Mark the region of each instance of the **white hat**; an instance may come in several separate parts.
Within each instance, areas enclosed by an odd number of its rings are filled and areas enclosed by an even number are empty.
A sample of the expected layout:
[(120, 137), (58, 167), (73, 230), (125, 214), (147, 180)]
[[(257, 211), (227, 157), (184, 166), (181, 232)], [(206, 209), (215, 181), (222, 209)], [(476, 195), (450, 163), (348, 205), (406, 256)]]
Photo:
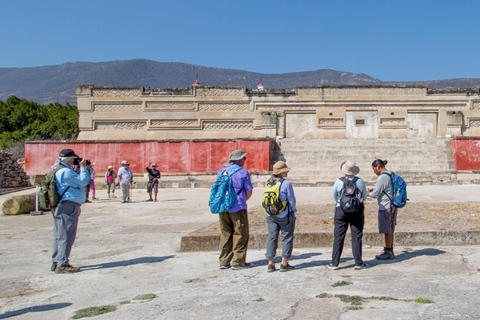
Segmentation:
[(360, 171), (359, 167), (356, 165), (355, 161), (351, 160), (347, 160), (347, 161), (342, 162), (340, 166), (341, 171), (346, 175), (357, 175)]

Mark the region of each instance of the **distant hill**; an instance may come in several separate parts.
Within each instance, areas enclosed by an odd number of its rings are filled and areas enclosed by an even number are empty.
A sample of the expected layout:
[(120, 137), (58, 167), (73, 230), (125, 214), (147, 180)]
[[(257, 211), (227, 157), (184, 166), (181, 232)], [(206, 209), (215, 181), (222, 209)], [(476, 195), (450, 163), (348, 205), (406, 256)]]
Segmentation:
[(480, 87), (480, 79), (457, 79), (414, 82), (385, 82), (367, 75), (325, 69), (313, 71), (277, 74), (265, 74), (239, 70), (214, 68), (182, 63), (166, 63), (139, 59), (132, 60), (95, 63), (83, 62), (65, 63), (61, 65), (24, 68), (0, 68), (0, 100), (5, 100), (11, 95), (43, 104), (54, 102), (76, 104), (75, 88), (76, 84), (91, 84), (99, 86), (119, 86), (123, 85), (159, 88), (181, 88), (190, 87), (197, 78), (202, 85), (226, 85), (245, 86), (249, 88), (255, 88), (261, 81), (267, 89), (275, 89), (291, 88), (304, 85), (372, 85), (394, 84), (403, 85), (414, 84), (427, 86), (431, 88), (475, 88)]

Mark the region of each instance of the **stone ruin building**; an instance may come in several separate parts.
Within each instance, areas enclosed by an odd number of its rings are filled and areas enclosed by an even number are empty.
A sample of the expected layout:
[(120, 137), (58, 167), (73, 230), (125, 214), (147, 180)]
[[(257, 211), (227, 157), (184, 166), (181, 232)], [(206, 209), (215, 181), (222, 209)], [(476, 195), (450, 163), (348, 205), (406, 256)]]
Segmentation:
[[(77, 140), (65, 143), (93, 160), (103, 168), (112, 163), (117, 166), (124, 158), (132, 162), (132, 168), (136, 174), (144, 174), (145, 163), (157, 161), (165, 177), (178, 177), (178, 185), (194, 186), (215, 173), (234, 149), (241, 148), (250, 153), (246, 166), (253, 174), (254, 179), (263, 182), (274, 161), (285, 160), (293, 168), (290, 175), (296, 185), (330, 185), (340, 175), (339, 164), (348, 158), (355, 160), (362, 170), (360, 175), (368, 182), (376, 181), (370, 167), (375, 158), (388, 159), (388, 168), (404, 175), (407, 182), (419, 184), (466, 183), (475, 182), (480, 165), (480, 95), (478, 89), (430, 89), (419, 86), (320, 86), (296, 87), (292, 89), (267, 89), (262, 85), (255, 89), (230, 86), (201, 86), (197, 82), (193, 87), (177, 89), (153, 89), (133, 86), (123, 87), (110, 87), (79, 84), (76, 89), (80, 133)], [(52, 146), (38, 143), (28, 143), (25, 152), (32, 157), (34, 153), (50, 161)], [(37, 173), (49, 167), (50, 163), (33, 164), (27, 155), (26, 166), (29, 173)]]

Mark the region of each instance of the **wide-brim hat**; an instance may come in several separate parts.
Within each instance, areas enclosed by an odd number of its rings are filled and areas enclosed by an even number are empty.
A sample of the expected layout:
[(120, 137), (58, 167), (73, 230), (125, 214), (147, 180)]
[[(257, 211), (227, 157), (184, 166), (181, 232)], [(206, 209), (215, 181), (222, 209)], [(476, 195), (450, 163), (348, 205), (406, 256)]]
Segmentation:
[(360, 171), (359, 167), (356, 165), (355, 161), (351, 160), (347, 160), (343, 162), (342, 162), (340, 166), (341, 171), (346, 175), (357, 175)]
[(129, 165), (128, 161), (124, 160), (121, 162), (121, 165)]
[(291, 168), (287, 166), (287, 164), (283, 161), (277, 161), (273, 166), (273, 170), (272, 174), (275, 175), (279, 175), (279, 174), (288, 172), (292, 169)]
[(233, 151), (227, 161), (228, 162), (237, 161), (242, 159), (249, 153), (246, 153), (242, 150), (238, 149), (238, 150)]
[(107, 169), (113, 169), (113, 165), (109, 165)]

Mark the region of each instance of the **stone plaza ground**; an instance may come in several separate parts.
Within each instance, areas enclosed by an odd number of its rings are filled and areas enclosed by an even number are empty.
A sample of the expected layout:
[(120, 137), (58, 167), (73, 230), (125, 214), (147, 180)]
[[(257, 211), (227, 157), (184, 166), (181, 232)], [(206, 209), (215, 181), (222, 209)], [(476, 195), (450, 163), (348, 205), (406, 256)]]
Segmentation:
[[(78, 274), (56, 274), (49, 271), (53, 225), (51, 216), (0, 216), (0, 319), (70, 319), (80, 309), (109, 305), (115, 307), (115, 311), (95, 317), (95, 319), (255, 319), (461, 319), (479, 319), (480, 311), (477, 306), (480, 283), (480, 244), (459, 245), (412, 245), (396, 247), (397, 260), (382, 262), (373, 259), (383, 247), (369, 244), (364, 245), (364, 259), (369, 267), (363, 270), (354, 270), (350, 246), (345, 247), (339, 271), (328, 270), (326, 266), (330, 262), (331, 246), (294, 249), (291, 264), (297, 267), (295, 271), (266, 273), (265, 249), (249, 249), (248, 258), (254, 267), (244, 270), (218, 270), (218, 250), (189, 252), (180, 251), (181, 238), (202, 230), (214, 230), (218, 217), (209, 213), (208, 202), (209, 189), (161, 189), (158, 202), (145, 202), (147, 195), (144, 190), (133, 190), (133, 203), (121, 204), (119, 199), (108, 199), (104, 190), (97, 191), (100, 200), (83, 206), (76, 243), (72, 249), (71, 263), (82, 268)], [(455, 186), (409, 186), (410, 202), (404, 212), (399, 214), (398, 231), (418, 232), (427, 230), (479, 232), (478, 211), (480, 185), (459, 185)], [(295, 188), (300, 210), (325, 207), (318, 217), (305, 215), (297, 230), (326, 231), (332, 227), (328, 211), (332, 201), (331, 188)], [(262, 191), (256, 188), (250, 201), (252, 229), (263, 228), (261, 211), (255, 208), (260, 202)], [(368, 213), (365, 230), (375, 232), (375, 216)], [(150, 299), (134, 299), (145, 294), (153, 294)], [(367, 207), (374, 212), (376, 205), (369, 203)], [(2, 195), (0, 204), (11, 195)], [(427, 210), (437, 207), (437, 211)]]

